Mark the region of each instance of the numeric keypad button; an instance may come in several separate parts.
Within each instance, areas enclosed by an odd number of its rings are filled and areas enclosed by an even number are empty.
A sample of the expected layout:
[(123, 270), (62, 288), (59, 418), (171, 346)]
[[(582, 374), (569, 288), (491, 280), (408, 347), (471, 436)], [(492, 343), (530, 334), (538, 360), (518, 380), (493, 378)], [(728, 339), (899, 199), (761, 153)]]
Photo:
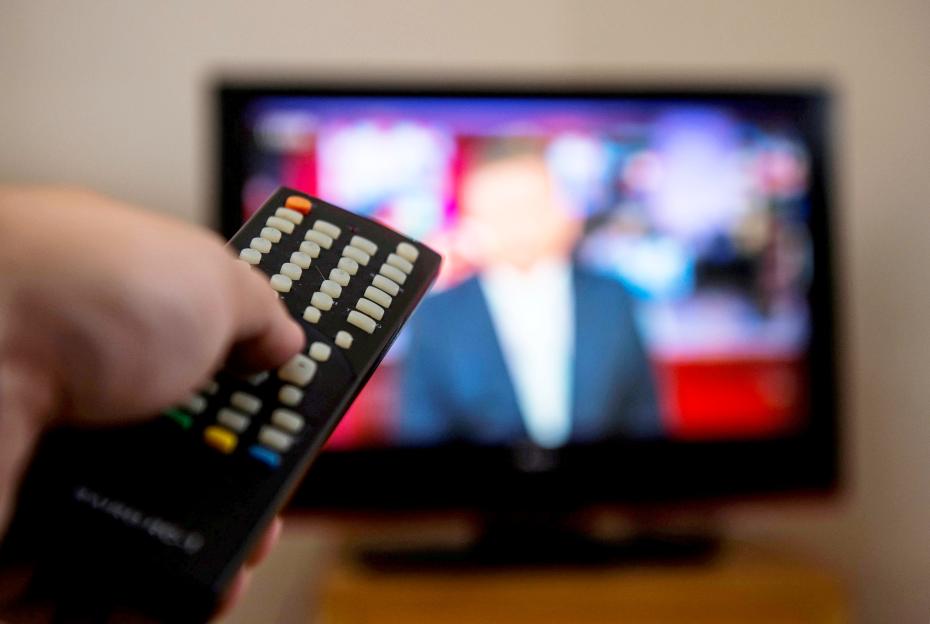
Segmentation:
[(355, 235), (350, 241), (350, 245), (360, 249), (370, 256), (377, 254), (378, 246), (374, 242), (361, 236)]
[(278, 370), (278, 377), (283, 381), (299, 387), (305, 387), (311, 382), (317, 371), (318, 364), (308, 357), (301, 354), (297, 354), (287, 363)]

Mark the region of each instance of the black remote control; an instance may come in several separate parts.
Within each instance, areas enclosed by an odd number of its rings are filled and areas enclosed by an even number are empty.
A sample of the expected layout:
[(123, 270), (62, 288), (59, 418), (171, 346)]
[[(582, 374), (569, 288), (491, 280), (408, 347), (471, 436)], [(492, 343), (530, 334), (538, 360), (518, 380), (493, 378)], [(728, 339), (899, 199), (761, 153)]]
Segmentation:
[(280, 188), (229, 242), (241, 259), (267, 274), (271, 285), (306, 331), (307, 349), (279, 369), (244, 379), (221, 371), (208, 386), (152, 423), (107, 431), (59, 431), (47, 436), (26, 478), (7, 544), (15, 559), (18, 550), (40, 551), (36, 590), (68, 604), (82, 622), (102, 607), (128, 607), (167, 621), (205, 621), (266, 527), (282, 506), (437, 275), (441, 259), (434, 251), (374, 222), (288, 188)]

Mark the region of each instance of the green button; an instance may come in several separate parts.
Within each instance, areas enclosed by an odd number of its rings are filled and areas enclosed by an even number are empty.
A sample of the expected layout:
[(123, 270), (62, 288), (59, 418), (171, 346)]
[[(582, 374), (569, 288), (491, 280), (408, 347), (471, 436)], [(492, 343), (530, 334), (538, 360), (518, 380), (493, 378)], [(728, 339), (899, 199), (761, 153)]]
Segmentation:
[(189, 429), (193, 423), (191, 416), (177, 409), (169, 409), (164, 412), (164, 415), (170, 418), (179, 424), (183, 429)]

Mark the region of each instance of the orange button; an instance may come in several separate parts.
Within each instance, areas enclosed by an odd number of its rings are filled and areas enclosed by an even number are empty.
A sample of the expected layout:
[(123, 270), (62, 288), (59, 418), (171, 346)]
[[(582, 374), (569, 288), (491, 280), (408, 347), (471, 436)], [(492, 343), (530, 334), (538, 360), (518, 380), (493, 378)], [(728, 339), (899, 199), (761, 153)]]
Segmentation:
[(305, 215), (309, 213), (312, 207), (312, 204), (309, 199), (297, 195), (293, 195), (288, 197), (285, 203), (285, 207), (298, 211)]
[(218, 426), (209, 426), (204, 431), (204, 437), (207, 444), (224, 453), (231, 453), (235, 448), (237, 444), (237, 436), (231, 432)]

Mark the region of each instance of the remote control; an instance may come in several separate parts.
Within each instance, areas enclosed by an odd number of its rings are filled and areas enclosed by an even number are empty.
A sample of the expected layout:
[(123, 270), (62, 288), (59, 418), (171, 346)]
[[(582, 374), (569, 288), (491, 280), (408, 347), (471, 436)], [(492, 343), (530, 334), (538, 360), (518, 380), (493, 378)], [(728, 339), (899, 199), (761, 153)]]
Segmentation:
[(113, 430), (59, 431), (47, 436), (26, 478), (8, 541), (14, 550), (40, 549), (36, 591), (70, 604), (69, 609), (86, 617), (102, 607), (128, 607), (167, 621), (205, 621), (272, 518), (277, 514), (438, 273), (441, 258), (434, 251), (374, 222), (294, 190), (281, 187), (229, 242), (241, 260), (264, 272), (294, 318), (302, 324), (307, 338), (306, 349), (278, 369), (245, 378), (220, 371), (208, 385), (154, 422)]

